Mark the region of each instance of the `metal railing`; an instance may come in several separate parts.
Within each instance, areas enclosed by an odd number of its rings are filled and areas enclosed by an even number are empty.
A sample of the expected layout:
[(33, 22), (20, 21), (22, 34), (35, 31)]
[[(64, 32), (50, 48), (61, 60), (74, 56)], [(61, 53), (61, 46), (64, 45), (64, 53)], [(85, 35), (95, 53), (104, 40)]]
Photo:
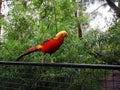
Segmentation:
[(0, 62), (0, 90), (120, 90), (120, 66), (118, 65), (103, 65), (79, 64), (75, 64), (63, 63), (65, 64), (60, 63), (56, 63), (52, 64), (48, 63), (44, 63), (44, 64), (36, 62)]

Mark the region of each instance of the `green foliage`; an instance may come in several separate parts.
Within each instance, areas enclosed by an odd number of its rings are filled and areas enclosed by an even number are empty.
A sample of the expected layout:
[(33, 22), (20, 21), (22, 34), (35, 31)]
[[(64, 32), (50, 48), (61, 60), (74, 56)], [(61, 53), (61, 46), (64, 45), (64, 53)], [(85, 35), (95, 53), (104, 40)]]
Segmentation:
[[(5, 31), (4, 40), (3, 38), (4, 43), (0, 45), (1, 50), (0, 51), (0, 57), (4, 60), (13, 60), (25, 50), (29, 48), (30, 47), (37, 45), (45, 40), (49, 38), (52, 38), (58, 31), (62, 30), (66, 30), (69, 34), (69, 35), (65, 40), (64, 44), (62, 46), (59, 51), (58, 51), (53, 55), (53, 59), (57, 62), (74, 63), (99, 63), (118, 64), (119, 62), (119, 47), (120, 49), (119, 40), (119, 26), (119, 21), (106, 32), (102, 33), (98, 31), (90, 31), (84, 34), (83, 39), (81, 40), (80, 41), (77, 35), (75, 21), (81, 22), (86, 21), (86, 20), (83, 13), (81, 13), (79, 17), (78, 16), (77, 21), (73, 14), (76, 12), (76, 8), (81, 8), (80, 3), (77, 3), (77, 5), (74, 1), (70, 2), (69, 0), (60, 1), (62, 0), (48, 0), (50, 1), (44, 0), (46, 1), (40, 0), (34, 0), (30, 3), (27, 4), (27, 8), (25, 8), (23, 2), (25, 1), (21, 1), (17, 0), (19, 1), (14, 1), (10, 4), (13, 5), (11, 12), (10, 10), (6, 21), (2, 19), (1, 18), (1, 23), (4, 27)], [(33, 54), (25, 57), (23, 60), (28, 61), (32, 61), (32, 59), (37, 59), (34, 61), (39, 61), (41, 60), (41, 53), (39, 52), (40, 54), (36, 53)], [(49, 55), (46, 55), (46, 62), (49, 62)], [(78, 7), (75, 6), (78, 5)]]
[[(75, 63), (96, 64), (100, 64), (104, 63), (111, 64), (116, 64), (119, 60), (120, 54), (119, 56), (120, 50), (119, 51), (120, 46), (120, 40), (119, 42), (120, 34), (119, 28), (120, 26), (120, 22), (119, 22), (110, 28), (107, 32), (103, 33), (102, 33), (98, 31), (90, 31), (84, 34), (83, 38), (81, 39), (78, 38), (77, 31), (76, 22), (82, 23), (83, 22), (88, 20), (85, 17), (83, 12), (81, 13), (79, 17), (75, 18), (74, 14), (75, 14), (76, 10), (76, 6), (77, 4), (81, 8), (80, 3), (76, 4), (75, 2), (68, 0), (32, 0), (29, 4), (28, 2), (27, 7), (26, 9), (24, 3), (23, 5), (24, 0), (17, 0), (19, 1), (14, 1), (10, 4), (13, 6), (11, 12), (10, 10), (8, 15), (7, 20), (2, 21), (0, 24), (2, 24), (5, 30), (4, 41), (4, 42), (0, 44), (0, 58), (3, 60), (9, 61), (7, 60), (13, 61), (23, 52), (30, 47), (35, 46), (47, 39), (52, 37), (58, 32), (62, 30), (66, 30), (69, 34), (69, 35), (65, 40), (64, 44), (61, 47), (57, 52), (53, 54), (53, 60), (57, 63)], [(71, 75), (72, 76), (75, 74), (76, 77), (79, 76), (83, 77), (76, 81), (73, 77), (73, 81), (76, 85), (77, 82), (81, 83), (84, 78), (84, 73), (82, 75), (81, 72), (82, 71), (78, 71), (70, 69), (63, 69), (64, 72), (62, 72), (58, 73), (58, 76), (67, 76)], [(36, 62), (41, 62), (41, 58), (42, 54), (41, 52), (37, 52), (35, 53), (34, 53), (24, 57), (21, 61)], [(36, 81), (40, 83), (39, 79), (41, 79), (50, 80), (51, 78), (56, 80), (58, 80), (54, 78), (58, 77), (53, 73), (58, 69), (55, 68), (53, 69), (46, 70), (45, 69), (46, 73), (40, 72), (41, 73), (43, 77), (41, 77), (37, 80)], [(18, 80), (28, 76), (20, 75), (16, 76), (14, 72), (12, 73), (8, 73), (6, 69), (6, 72), (2, 73), (3, 76), (10, 75)], [(21, 69), (17, 71), (19, 72), (23, 71), (26, 72), (31, 72), (32, 77), (34, 77), (34, 73), (35, 69), (34, 68), (30, 68), (18, 67)], [(50, 62), (50, 57), (47, 53), (45, 56), (45, 62)], [(24, 81), (30, 85), (35, 81)], [(87, 90), (97, 90), (93, 87), (90, 87), (92, 88)], [(88, 77), (87, 83), (91, 83)], [(89, 73), (91, 71), (89, 70), (85, 72), (85, 73)], [(94, 80), (93, 83), (95, 84), (98, 82)], [(69, 82), (69, 79), (63, 79)], [(35, 73), (39, 72), (38, 68)], [(42, 67), (41, 70), (45, 71)], [(96, 70), (94, 73), (98, 73)], [(77, 86), (75, 90), (78, 90)]]
[(88, 52), (93, 56), (100, 61), (102, 62), (100, 63), (113, 64), (120, 64), (119, 58), (120, 60), (120, 56), (119, 52), (120, 54), (120, 48), (119, 50), (120, 46), (120, 40), (119, 42), (120, 34), (120, 29), (119, 31), (120, 25), (120, 21), (116, 22), (118, 23), (114, 23), (116, 24), (110, 27), (112, 28), (108, 28), (110, 29), (104, 33), (103, 33), (96, 31), (91, 31), (87, 33), (92, 36), (88, 36), (91, 37), (91, 38), (86, 41), (87, 47)]
[(30, 66), (11, 66), (7, 65), (0, 68), (2, 68), (0, 75), (1, 79), (3, 82), (1, 82), (1, 89), (4, 90), (6, 88), (12, 89), (15, 90), (15, 89), (19, 90), (24, 89), (35, 90), (41, 88), (39, 89), (46, 90), (50, 90), (48, 89), (55, 90), (61, 89), (70, 90), (101, 90), (99, 79), (100, 80), (103, 78), (101, 77), (106, 77), (106, 76), (109, 72), (106, 70), (87, 69), (73, 68), (55, 67), (57, 68), (53, 67), (35, 66), (34, 67)]
[[(75, 11), (76, 7), (75, 6), (75, 2), (72, 2), (68, 0), (63, 0), (65, 1), (59, 0), (60, 1), (56, 0), (55, 1), (51, 0), (47, 1), (47, 0), (44, 1), (34, 0), (31, 2), (27, 4), (27, 8), (26, 9), (24, 5), (22, 0), (22, 2), (18, 0), (19, 1), (14, 1), (9, 5), (13, 5), (11, 12), (10, 10), (8, 16), (8, 20), (5, 20), (3, 23), (5, 31), (5, 33), (4, 37), (5, 41), (3, 45), (1, 45), (1, 50), (2, 54), (1, 57), (5, 60), (12, 60), (14, 61), (16, 57), (22, 53), (22, 52), (30, 47), (35, 46), (49, 38), (52, 38), (55, 34), (61, 30), (66, 30), (69, 34), (69, 35), (68, 39), (64, 40), (66, 41), (64, 45), (61, 47), (59, 51), (57, 51), (53, 58), (57, 62), (62, 62), (60, 61), (57, 61), (57, 59), (60, 59), (64, 62), (70, 62), (67, 60), (63, 60), (62, 59), (69, 59), (70, 54), (74, 55), (73, 56), (70, 61), (71, 62), (80, 62), (77, 60), (71, 60), (73, 59), (77, 56), (79, 60), (80, 55), (78, 54), (73, 54), (74, 53), (80, 53), (79, 48), (74, 48), (78, 45), (79, 47), (79, 38), (77, 38), (77, 34), (75, 30), (76, 28), (74, 25), (76, 20), (74, 16)], [(29, 58), (27, 55), (23, 61), (32, 61), (32, 59), (38, 59), (34, 61), (40, 61), (41, 59), (41, 52), (39, 56), (38, 53), (34, 53), (34, 54), (29, 55)], [(49, 62), (49, 57), (50, 56), (46, 55), (46, 61)], [(70, 49), (71, 51), (68, 50)]]

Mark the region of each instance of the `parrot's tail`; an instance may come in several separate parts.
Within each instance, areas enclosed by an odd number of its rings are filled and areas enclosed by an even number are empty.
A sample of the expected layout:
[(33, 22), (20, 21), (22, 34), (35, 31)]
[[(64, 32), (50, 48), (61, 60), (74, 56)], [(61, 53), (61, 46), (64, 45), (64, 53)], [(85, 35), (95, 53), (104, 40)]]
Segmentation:
[(33, 52), (40, 51), (42, 47), (41, 45), (37, 45), (39, 46), (32, 47), (27, 50), (16, 59), (15, 61), (19, 61), (22, 57), (29, 54)]

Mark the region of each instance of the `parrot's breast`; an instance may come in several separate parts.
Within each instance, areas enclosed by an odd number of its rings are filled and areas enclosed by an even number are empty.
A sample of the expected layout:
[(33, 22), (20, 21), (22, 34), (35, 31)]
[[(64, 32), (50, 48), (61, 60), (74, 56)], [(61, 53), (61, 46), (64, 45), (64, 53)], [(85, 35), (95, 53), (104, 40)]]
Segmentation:
[(64, 38), (62, 38), (58, 40), (52, 39), (54, 40), (49, 40), (45, 41), (42, 45), (42, 49), (41, 50), (42, 52), (52, 54), (53, 53), (60, 48), (60, 47), (64, 41)]

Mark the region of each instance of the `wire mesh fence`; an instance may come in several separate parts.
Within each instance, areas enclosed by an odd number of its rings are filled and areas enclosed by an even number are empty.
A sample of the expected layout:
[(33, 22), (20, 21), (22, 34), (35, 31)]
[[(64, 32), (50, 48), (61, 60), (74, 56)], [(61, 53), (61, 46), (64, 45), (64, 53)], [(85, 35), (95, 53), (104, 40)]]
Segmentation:
[(120, 66), (116, 65), (94, 65), (68, 64), (46, 64), (48, 63), (43, 64), (39, 63), (17, 62), (0, 62), (0, 90), (120, 90)]

